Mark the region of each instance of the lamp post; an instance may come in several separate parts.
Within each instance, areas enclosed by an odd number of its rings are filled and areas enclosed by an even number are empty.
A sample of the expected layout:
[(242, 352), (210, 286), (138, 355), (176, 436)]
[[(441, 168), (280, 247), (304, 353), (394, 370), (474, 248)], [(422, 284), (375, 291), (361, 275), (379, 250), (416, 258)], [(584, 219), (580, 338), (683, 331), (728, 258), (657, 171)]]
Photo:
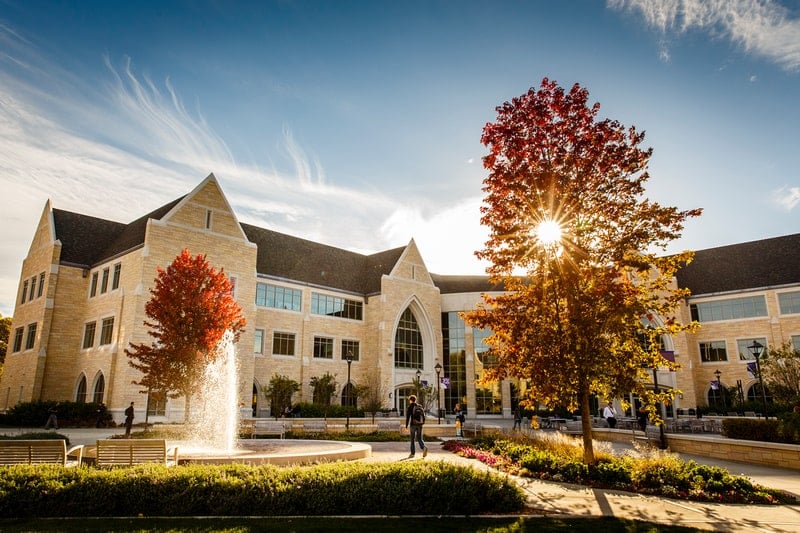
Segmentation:
[(748, 350), (753, 354), (756, 362), (756, 369), (761, 390), (764, 414), (765, 420), (769, 419), (768, 418), (766, 396), (760, 365), (760, 357), (763, 353), (764, 345), (753, 339), (753, 343), (749, 346), (747, 346)]
[(721, 375), (721, 371), (717, 369), (714, 373), (717, 383), (717, 389), (722, 399), (722, 406), (725, 407), (724, 397), (724, 393), (723, 393), (720, 379)]
[(436, 373), (437, 379), (437, 424), (441, 424), (441, 418), (440, 397), (440, 374), (442, 369), (442, 365), (438, 362), (437, 362), (434, 368)]
[[(660, 425), (659, 423), (660, 441), (660, 449), (667, 449), (667, 445), (665, 433), (664, 428), (664, 424), (663, 419)], [(657, 374), (658, 370), (658, 366), (654, 366), (652, 370), (653, 371), (654, 391), (656, 395), (660, 393)], [(659, 416), (661, 416), (661, 409), (659, 403)]]
[(353, 355), (352, 351), (348, 351), (345, 356), (348, 367), (347, 381), (346, 390), (345, 400), (346, 404), (346, 431), (349, 431), (350, 413), (350, 395), (351, 389), (350, 384), (351, 370), (351, 366), (353, 359)]

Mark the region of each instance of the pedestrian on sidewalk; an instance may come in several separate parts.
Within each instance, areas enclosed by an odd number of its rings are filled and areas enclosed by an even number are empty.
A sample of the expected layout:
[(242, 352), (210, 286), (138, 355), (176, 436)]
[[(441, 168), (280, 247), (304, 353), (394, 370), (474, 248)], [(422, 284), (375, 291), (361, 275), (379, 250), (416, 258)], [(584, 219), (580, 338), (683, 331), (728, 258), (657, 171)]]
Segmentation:
[(57, 430), (59, 429), (57, 416), (58, 412), (59, 403), (57, 401), (56, 404), (49, 408), (48, 411), (49, 415), (45, 425), (43, 429), (49, 429), (52, 427)]
[(423, 453), (423, 458), (427, 456), (428, 450), (423, 440), (423, 426), (425, 422), (425, 418), (424, 409), (417, 402), (417, 397), (411, 394), (408, 399), (409, 405), (406, 414), (406, 420), (405, 427), (409, 429), (410, 437), (410, 452), (409, 459), (415, 457), (415, 440), (417, 441)]
[(134, 418), (134, 402), (131, 402), (128, 408), (125, 409), (125, 438), (130, 438), (131, 430)]

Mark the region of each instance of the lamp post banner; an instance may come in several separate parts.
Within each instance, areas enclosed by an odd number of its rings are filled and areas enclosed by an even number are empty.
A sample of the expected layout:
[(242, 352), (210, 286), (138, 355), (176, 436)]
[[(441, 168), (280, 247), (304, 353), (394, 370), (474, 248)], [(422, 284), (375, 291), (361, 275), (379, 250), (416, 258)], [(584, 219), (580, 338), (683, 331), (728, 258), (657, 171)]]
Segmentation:
[(440, 381), (441, 383), (442, 388), (447, 389), (449, 388), (450, 383), (450, 379), (447, 377), (442, 377)]

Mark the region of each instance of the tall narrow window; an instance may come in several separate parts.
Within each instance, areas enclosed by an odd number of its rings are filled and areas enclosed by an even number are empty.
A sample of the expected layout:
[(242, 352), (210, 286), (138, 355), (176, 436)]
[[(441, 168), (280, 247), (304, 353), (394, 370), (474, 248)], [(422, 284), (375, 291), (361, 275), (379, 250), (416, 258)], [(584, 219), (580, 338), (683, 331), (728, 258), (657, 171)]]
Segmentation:
[(34, 299), (35, 299), (37, 281), (37, 277), (35, 276), (31, 278), (31, 280), (30, 291), (28, 300), (30, 301)]
[(28, 325), (28, 329), (25, 349), (27, 350), (33, 348), (35, 343), (36, 337), (37, 327), (37, 323), (33, 323)]
[(211, 229), (212, 223), (212, 212), (209, 208), (209, 210), (206, 210), (205, 227), (207, 229)]
[(39, 282), (38, 289), (37, 298), (42, 296), (45, 278), (45, 274), (43, 271), (39, 276)]
[(106, 345), (111, 344), (113, 336), (114, 318), (110, 317), (102, 320), (101, 332), (99, 345)]
[(92, 274), (90, 286), (90, 297), (95, 297), (97, 292), (97, 288), (99, 275), (97, 271)]
[(21, 293), (21, 298), (20, 303), (23, 304), (26, 302), (28, 287), (29, 283), (26, 279), (23, 283), (23, 287)]
[(96, 322), (85, 323), (84, 333), (84, 337), (82, 347), (84, 349), (88, 349), (93, 347), (94, 345), (96, 326)]
[(18, 352), (22, 349), (22, 345), (24, 333), (24, 327), (20, 327), (15, 330), (13, 346), (13, 352)]
[(254, 354), (263, 354), (264, 342), (264, 329), (255, 329), (254, 334)]
[(121, 263), (114, 264), (114, 269), (112, 281), (112, 285), (111, 289), (114, 290), (118, 289), (120, 284), (121, 268)]
[(78, 385), (76, 393), (76, 403), (86, 403), (87, 384), (85, 375), (81, 375), (81, 378)]
[(109, 268), (105, 268), (102, 275), (101, 290), (100, 289), (101, 294), (106, 293), (108, 289), (108, 286), (110, 270)]
[(101, 373), (97, 379), (95, 384), (93, 396), (93, 403), (103, 403), (105, 383), (104, 377)]

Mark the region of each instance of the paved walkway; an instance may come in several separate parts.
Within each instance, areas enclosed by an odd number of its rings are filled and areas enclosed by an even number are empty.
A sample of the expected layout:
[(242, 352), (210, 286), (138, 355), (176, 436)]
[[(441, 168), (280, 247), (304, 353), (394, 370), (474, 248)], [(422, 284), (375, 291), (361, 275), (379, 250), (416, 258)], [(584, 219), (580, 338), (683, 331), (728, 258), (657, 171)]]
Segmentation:
[[(709, 530), (739, 532), (800, 532), (800, 505), (784, 505), (778, 506), (713, 504), (644, 496), (620, 491), (587, 488), (582, 486), (533, 480), (525, 478), (514, 478), (528, 495), (528, 513), (533, 515), (564, 516), (612, 516)], [(800, 473), (778, 469), (706, 458), (681, 455), (685, 459), (692, 459), (699, 463), (722, 467), (734, 474), (746, 476), (756, 483), (795, 494), (800, 498)], [(371, 462), (408, 461), (409, 447), (407, 442), (372, 443), (372, 456), (360, 461)], [(422, 459), (419, 450), (414, 460), (443, 461), (485, 470), (492, 470), (478, 461), (460, 457), (444, 450), (440, 442), (430, 442), (428, 458)], [(68, 435), (72, 444), (94, 444), (96, 440), (121, 432), (119, 428), (105, 429), (63, 428), (58, 432)], [(301, 452), (313, 448), (313, 441), (291, 441), (292, 448)], [(626, 444), (612, 443), (615, 450), (624, 451)], [(0, 430), (7, 433), (29, 430)]]

